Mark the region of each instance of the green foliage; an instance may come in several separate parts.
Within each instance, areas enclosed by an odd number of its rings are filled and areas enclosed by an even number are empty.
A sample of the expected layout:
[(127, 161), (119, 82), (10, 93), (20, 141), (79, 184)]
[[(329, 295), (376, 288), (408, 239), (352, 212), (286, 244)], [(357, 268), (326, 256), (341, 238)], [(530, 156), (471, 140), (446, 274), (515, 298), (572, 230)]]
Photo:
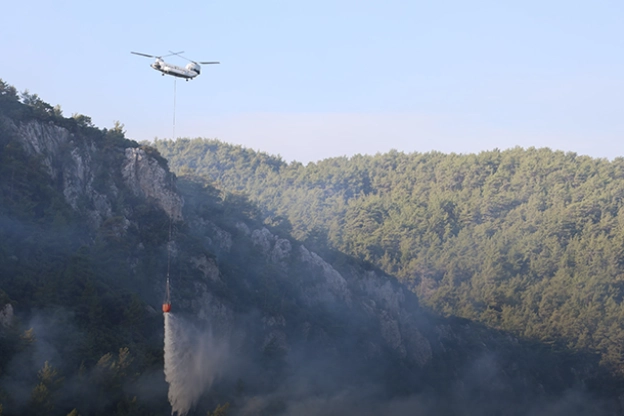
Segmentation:
[(228, 402), (223, 405), (217, 405), (217, 406), (213, 412), (208, 411), (207, 416), (226, 416), (229, 408), (230, 406), (229, 402)]
[(94, 127), (91, 117), (84, 115), (76, 113), (74, 113), (73, 115), (72, 113), (72, 118), (76, 121), (77, 125), (81, 127)]
[(34, 413), (40, 415), (50, 415), (55, 414), (55, 396), (63, 380), (59, 375), (57, 370), (46, 361), (43, 367), (38, 373), (38, 383), (33, 390), (31, 396), (31, 409), (33, 409)]
[(128, 348), (125, 347), (120, 349), (117, 358), (110, 353), (105, 354), (97, 361), (95, 368), (95, 377), (103, 392), (110, 394), (119, 391), (123, 384), (127, 379), (129, 368), (133, 361)]

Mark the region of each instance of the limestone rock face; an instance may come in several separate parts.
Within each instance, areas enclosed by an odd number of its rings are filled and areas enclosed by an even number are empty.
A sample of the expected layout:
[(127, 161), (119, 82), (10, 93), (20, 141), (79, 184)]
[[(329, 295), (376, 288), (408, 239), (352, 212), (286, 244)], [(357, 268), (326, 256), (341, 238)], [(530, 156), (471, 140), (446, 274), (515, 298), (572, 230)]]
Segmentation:
[[(51, 123), (32, 121), (16, 124), (9, 120), (5, 121), (9, 128), (21, 138), (25, 150), (30, 154), (39, 158), (54, 183), (59, 184), (66, 201), (73, 209), (89, 218), (91, 227), (95, 230), (106, 220), (114, 216), (126, 216), (122, 211), (114, 213), (112, 207), (118, 195), (120, 186), (127, 186), (135, 196), (152, 200), (175, 221), (183, 221), (182, 210), (184, 200), (174, 189), (167, 169), (161, 165), (157, 159), (147, 154), (142, 148), (134, 147), (125, 148), (121, 166), (108, 164), (101, 160), (102, 150), (98, 149), (96, 143), (83, 137), (77, 137), (66, 129)], [(115, 183), (115, 173), (121, 171), (124, 184)], [(127, 229), (129, 223), (127, 217), (122, 223), (122, 230)]]
[(125, 159), (121, 169), (125, 184), (133, 191), (135, 195), (155, 200), (160, 207), (175, 221), (180, 221), (183, 219), (182, 215), (183, 199), (173, 190), (168, 178), (168, 173), (158, 162), (155, 158), (148, 156), (143, 149), (137, 148), (126, 148), (125, 153)]
[[(40, 155), (44, 164), (51, 176), (56, 177), (60, 173), (58, 159), (60, 154), (65, 150), (69, 150), (73, 154), (75, 149), (68, 149), (68, 146), (72, 140), (72, 137), (66, 129), (52, 124), (43, 123), (35, 121), (30, 121), (19, 125), (19, 127), (13, 125), (19, 136), (23, 138), (24, 147), (31, 155)], [(82, 167), (86, 166), (83, 162)]]
[(252, 241), (255, 245), (260, 247), (264, 255), (269, 255), (270, 252), (276, 239), (276, 238), (266, 227), (261, 229), (255, 230), (251, 233), (251, 237)]
[(1, 309), (0, 310), (0, 326), (6, 328), (10, 327), (13, 323), (14, 317), (14, 312), (13, 308), (11, 304), (7, 304)]
[(369, 271), (364, 273), (363, 278), (359, 280), (360, 289), (369, 294), (370, 298), (379, 306), (387, 309), (393, 313), (398, 314), (402, 305), (405, 301), (405, 293), (402, 287), (396, 284), (392, 284), (389, 279), (384, 278), (371, 271)]
[(285, 266), (285, 261), (290, 255), (292, 250), (292, 246), (289, 240), (285, 239), (277, 239), (273, 248), (271, 252), (271, 261), (277, 264), (282, 264), (280, 265)]
[(196, 234), (200, 234), (203, 237), (207, 247), (209, 247), (212, 253), (218, 255), (224, 253), (228, 253), (231, 251), (233, 242), (231, 233), (222, 229), (212, 222), (203, 218), (192, 218), (191, 216), (188, 220), (191, 227)]
[(314, 285), (314, 291), (310, 290), (311, 297), (315, 298), (320, 301), (329, 302), (342, 301), (350, 305), (351, 301), (351, 293), (348, 287), (347, 282), (343, 276), (314, 252), (309, 251), (303, 244), (299, 249), (299, 256), (301, 261), (311, 267), (322, 270), (321, 276), (325, 281), (321, 284)]
[(54, 124), (31, 121), (13, 127), (23, 141), (25, 150), (32, 155), (40, 156), (44, 166), (54, 182), (61, 185), (63, 194), (68, 204), (75, 210), (83, 212), (88, 217), (93, 228), (97, 228), (106, 219), (111, 217), (112, 213), (110, 199), (107, 193), (116, 196), (117, 188), (112, 184), (105, 190), (95, 190), (94, 183), (96, 177), (97, 165), (94, 161), (93, 154), (97, 151), (93, 143), (78, 139), (67, 130)]
[(375, 307), (369, 308), (369, 312), (375, 315), (378, 319), (382, 335), (388, 346), (395, 350), (402, 357), (423, 366), (432, 358), (432, 350), (429, 342), (419, 330), (419, 324), (414, 315), (415, 311), (410, 309), (407, 305), (407, 293), (405, 288), (387, 278), (372, 271), (367, 271), (358, 281), (359, 287), (362, 292), (367, 294), (367, 297)]
[(245, 235), (248, 236), (251, 234), (251, 231), (249, 227), (243, 222), (240, 221), (236, 223), (236, 228)]
[(286, 270), (287, 266), (287, 261), (286, 261), (292, 252), (292, 245), (290, 241), (286, 239), (280, 238), (274, 235), (266, 228), (254, 230), (250, 235), (254, 245), (259, 246), (263, 254), (269, 258), (273, 264), (279, 265), (282, 269)]

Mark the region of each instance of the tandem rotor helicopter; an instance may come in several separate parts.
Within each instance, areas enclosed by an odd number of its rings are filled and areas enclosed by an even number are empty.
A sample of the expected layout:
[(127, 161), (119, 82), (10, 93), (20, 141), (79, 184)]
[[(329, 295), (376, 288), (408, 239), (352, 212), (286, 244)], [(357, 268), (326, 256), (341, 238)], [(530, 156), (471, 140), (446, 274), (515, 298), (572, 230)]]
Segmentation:
[[(196, 78), (201, 72), (200, 64), (204, 65), (211, 64), (219, 64), (220, 62), (211, 61), (205, 62), (198, 62), (188, 59), (181, 55), (185, 51), (177, 52), (168, 51), (171, 53), (163, 56), (156, 56), (133, 51), (130, 53), (137, 55), (150, 58), (155, 58), (155, 61), (150, 66), (154, 69), (161, 72), (163, 76), (166, 75), (170, 75), (176, 77), (183, 78), (187, 80)], [(190, 62), (184, 67), (182, 67), (165, 62), (163, 58), (176, 55)]]

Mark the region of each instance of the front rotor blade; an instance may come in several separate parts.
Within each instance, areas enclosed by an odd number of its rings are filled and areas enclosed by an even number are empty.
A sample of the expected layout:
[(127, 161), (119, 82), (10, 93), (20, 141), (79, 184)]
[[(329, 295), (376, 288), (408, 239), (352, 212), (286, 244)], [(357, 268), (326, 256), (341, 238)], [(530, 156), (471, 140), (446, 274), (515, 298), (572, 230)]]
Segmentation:
[(203, 65), (212, 64), (220, 64), (220, 62), (213, 61), (211, 62), (198, 62)]
[(166, 57), (174, 55), (179, 55), (185, 52), (183, 51), (178, 52), (168, 51), (171, 53), (168, 55), (163, 56)]
[(147, 54), (136, 52), (131, 51), (131, 55), (132, 54), (138, 55), (146, 57), (154, 58), (156, 56), (154, 56)]

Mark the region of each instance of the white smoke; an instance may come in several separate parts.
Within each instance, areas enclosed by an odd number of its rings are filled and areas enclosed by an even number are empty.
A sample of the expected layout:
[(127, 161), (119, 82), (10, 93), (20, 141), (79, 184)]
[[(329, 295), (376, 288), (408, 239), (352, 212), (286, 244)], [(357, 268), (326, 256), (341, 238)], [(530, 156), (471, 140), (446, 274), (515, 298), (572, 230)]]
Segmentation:
[(201, 332), (194, 328), (192, 324), (183, 320), (171, 313), (165, 313), (165, 339), (164, 370), (166, 380), (169, 384), (168, 398), (172, 408), (172, 415), (184, 416), (193, 408), (203, 393), (208, 390), (225, 365), (226, 351), (225, 344), (216, 340), (212, 335), (211, 331)]

